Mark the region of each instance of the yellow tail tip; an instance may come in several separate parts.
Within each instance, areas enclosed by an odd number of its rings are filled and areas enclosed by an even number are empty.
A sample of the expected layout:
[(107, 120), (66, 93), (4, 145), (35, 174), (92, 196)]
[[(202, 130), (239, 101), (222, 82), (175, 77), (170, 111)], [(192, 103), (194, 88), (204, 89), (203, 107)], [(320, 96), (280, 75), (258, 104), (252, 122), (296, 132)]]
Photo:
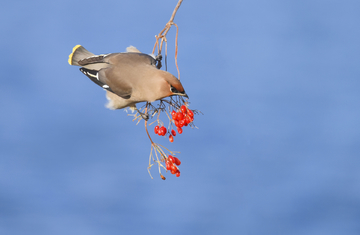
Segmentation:
[(76, 50), (80, 47), (82, 46), (80, 45), (76, 45), (72, 50), (72, 52), (69, 56), (68, 63), (71, 65), (73, 65), (72, 62), (73, 55)]

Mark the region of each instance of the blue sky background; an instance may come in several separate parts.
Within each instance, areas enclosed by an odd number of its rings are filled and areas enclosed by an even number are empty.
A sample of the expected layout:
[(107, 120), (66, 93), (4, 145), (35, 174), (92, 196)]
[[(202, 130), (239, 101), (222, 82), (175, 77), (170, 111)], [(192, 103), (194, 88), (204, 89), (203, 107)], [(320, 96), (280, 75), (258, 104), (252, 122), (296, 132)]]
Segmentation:
[[(174, 21), (180, 26), (179, 43), (179, 62), (182, 82), (190, 98), (192, 108), (201, 110), (204, 114), (194, 118), (199, 130), (186, 129), (171, 145), (165, 138), (155, 137), (156, 141), (181, 152), (178, 156), (182, 161), (180, 179), (166, 173), (167, 180), (163, 182), (153, 168), (153, 180), (148, 176), (147, 168), (150, 145), (142, 124), (137, 126), (123, 110), (113, 111), (103, 108), (106, 101), (103, 91), (66, 61), (74, 45), (80, 44), (95, 54), (121, 52), (131, 44), (146, 53), (151, 53), (155, 35), (161, 31), (176, 5), (177, 0), (129, 1), (82, 1), (73, 0), (51, 1), (33, 1), (4, 1), (0, 9), (0, 57), (1, 71), (0, 106), (0, 234), (26, 235), (89, 234), (310, 234), (360, 234), (360, 108), (360, 26), (360, 1), (341, 0), (263, 1), (184, 1)], [(168, 33), (169, 47), (169, 71), (176, 74), (173, 62), (175, 28)]]

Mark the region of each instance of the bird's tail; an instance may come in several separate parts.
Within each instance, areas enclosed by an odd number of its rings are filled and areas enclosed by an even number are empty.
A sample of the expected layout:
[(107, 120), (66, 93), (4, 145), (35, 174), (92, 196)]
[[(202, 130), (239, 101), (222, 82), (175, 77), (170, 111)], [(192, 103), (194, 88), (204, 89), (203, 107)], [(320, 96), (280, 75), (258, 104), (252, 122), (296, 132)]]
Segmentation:
[(95, 55), (84, 48), (84, 47), (80, 45), (76, 45), (73, 49), (71, 54), (69, 55), (69, 59), (68, 61), (70, 65), (75, 65), (79, 66), (78, 61), (82, 60), (89, 57), (93, 56)]

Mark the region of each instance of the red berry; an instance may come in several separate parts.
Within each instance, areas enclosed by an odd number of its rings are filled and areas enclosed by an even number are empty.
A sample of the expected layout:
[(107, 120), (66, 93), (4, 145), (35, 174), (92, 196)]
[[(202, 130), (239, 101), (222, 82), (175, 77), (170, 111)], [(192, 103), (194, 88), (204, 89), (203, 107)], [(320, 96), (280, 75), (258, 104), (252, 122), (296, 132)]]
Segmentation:
[(158, 134), (159, 128), (158, 124), (157, 126), (155, 126), (154, 130), (155, 134)]
[(172, 165), (171, 168), (171, 172), (175, 171), (176, 173), (178, 170), (178, 168), (174, 165)]
[(175, 141), (174, 140), (172, 135), (169, 135), (169, 141), (171, 142)]
[(187, 122), (183, 119), (179, 121), (179, 127), (183, 127), (186, 123)]
[(176, 136), (176, 131), (175, 130), (171, 130), (171, 134), (174, 136)]
[(193, 117), (194, 115), (193, 111), (189, 109), (188, 112), (187, 112), (190, 117)]
[(174, 163), (179, 166), (180, 164), (181, 166), (181, 162), (178, 158), (174, 157)]
[(176, 120), (175, 119), (174, 123), (177, 128), (179, 126), (179, 122)]
[(187, 113), (187, 109), (183, 104), (181, 107), (181, 111), (184, 115), (185, 114)]
[(183, 132), (182, 128), (180, 127), (178, 127), (177, 130), (179, 134), (182, 134)]
[(184, 115), (180, 112), (178, 112), (177, 115), (177, 120), (181, 121), (184, 117)]
[(178, 172), (175, 170), (171, 170), (171, 174), (176, 174)]
[(191, 123), (191, 118), (188, 116), (186, 116), (185, 120), (187, 124)]
[(177, 120), (177, 113), (173, 110), (171, 114), (173, 120)]
[(172, 169), (171, 168), (172, 163), (170, 161), (166, 161), (166, 169), (168, 170)]
[(179, 177), (180, 175), (180, 171), (177, 171), (176, 173), (176, 177)]
[(164, 136), (166, 133), (166, 129), (163, 125), (160, 129), (161, 131), (161, 136)]
[(168, 159), (171, 163), (174, 163), (175, 161), (174, 157), (170, 155), (169, 154)]

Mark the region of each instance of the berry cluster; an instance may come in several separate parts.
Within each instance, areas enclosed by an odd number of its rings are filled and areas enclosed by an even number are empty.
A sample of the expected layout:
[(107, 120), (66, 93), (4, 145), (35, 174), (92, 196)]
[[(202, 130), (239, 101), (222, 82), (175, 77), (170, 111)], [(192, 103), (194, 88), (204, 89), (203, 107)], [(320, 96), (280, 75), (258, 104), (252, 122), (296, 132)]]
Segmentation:
[[(182, 105), (180, 109), (176, 112), (174, 109), (171, 114), (173, 122), (177, 128), (178, 133), (181, 134), (183, 133), (182, 127), (184, 126), (188, 126), (194, 119), (194, 115), (193, 111), (189, 109), (184, 105)], [(157, 124), (154, 129), (155, 134), (157, 134), (160, 136), (165, 136), (167, 132), (167, 129), (163, 126), (159, 127)], [(172, 142), (174, 141), (174, 136), (176, 136), (176, 131), (172, 129), (169, 135), (169, 141)]]
[[(171, 113), (166, 112), (170, 122), (168, 130), (159, 120), (159, 116), (157, 121), (159, 125), (155, 126), (154, 131), (156, 135), (162, 136), (169, 135), (169, 141), (172, 142), (174, 141), (174, 137), (178, 134), (183, 134), (183, 127), (188, 125), (193, 126), (194, 114), (193, 110), (188, 109), (186, 103), (183, 105), (175, 105), (180, 108), (173, 109)], [(166, 156), (164, 152), (159, 145), (152, 142), (155, 150), (159, 152), (162, 157), (161, 161), (165, 161), (166, 169), (167, 170), (174, 174), (178, 177), (180, 176), (180, 171), (178, 167), (181, 163), (179, 159), (170, 155)], [(177, 129), (177, 133), (173, 128), (175, 125)], [(166, 178), (160, 173), (161, 178), (164, 179)], [(168, 151), (172, 154), (174, 152)], [(158, 158), (158, 162), (160, 162), (159, 160)], [(160, 163), (159, 166), (160, 169)]]
[(171, 174), (175, 174), (177, 178), (178, 177), (180, 176), (180, 172), (177, 166), (179, 166), (181, 163), (181, 161), (177, 158), (170, 155), (169, 155), (165, 162), (166, 164), (166, 169), (171, 171)]
[(193, 111), (189, 109), (184, 105), (182, 105), (180, 109), (176, 112), (174, 109), (171, 114), (174, 123), (177, 128), (179, 134), (183, 133), (182, 132), (182, 127), (184, 126), (188, 126), (194, 119), (194, 115)]
[(158, 134), (160, 136), (165, 136), (165, 135), (167, 132), (167, 130), (164, 126), (160, 127), (157, 125), (154, 130), (155, 134)]

